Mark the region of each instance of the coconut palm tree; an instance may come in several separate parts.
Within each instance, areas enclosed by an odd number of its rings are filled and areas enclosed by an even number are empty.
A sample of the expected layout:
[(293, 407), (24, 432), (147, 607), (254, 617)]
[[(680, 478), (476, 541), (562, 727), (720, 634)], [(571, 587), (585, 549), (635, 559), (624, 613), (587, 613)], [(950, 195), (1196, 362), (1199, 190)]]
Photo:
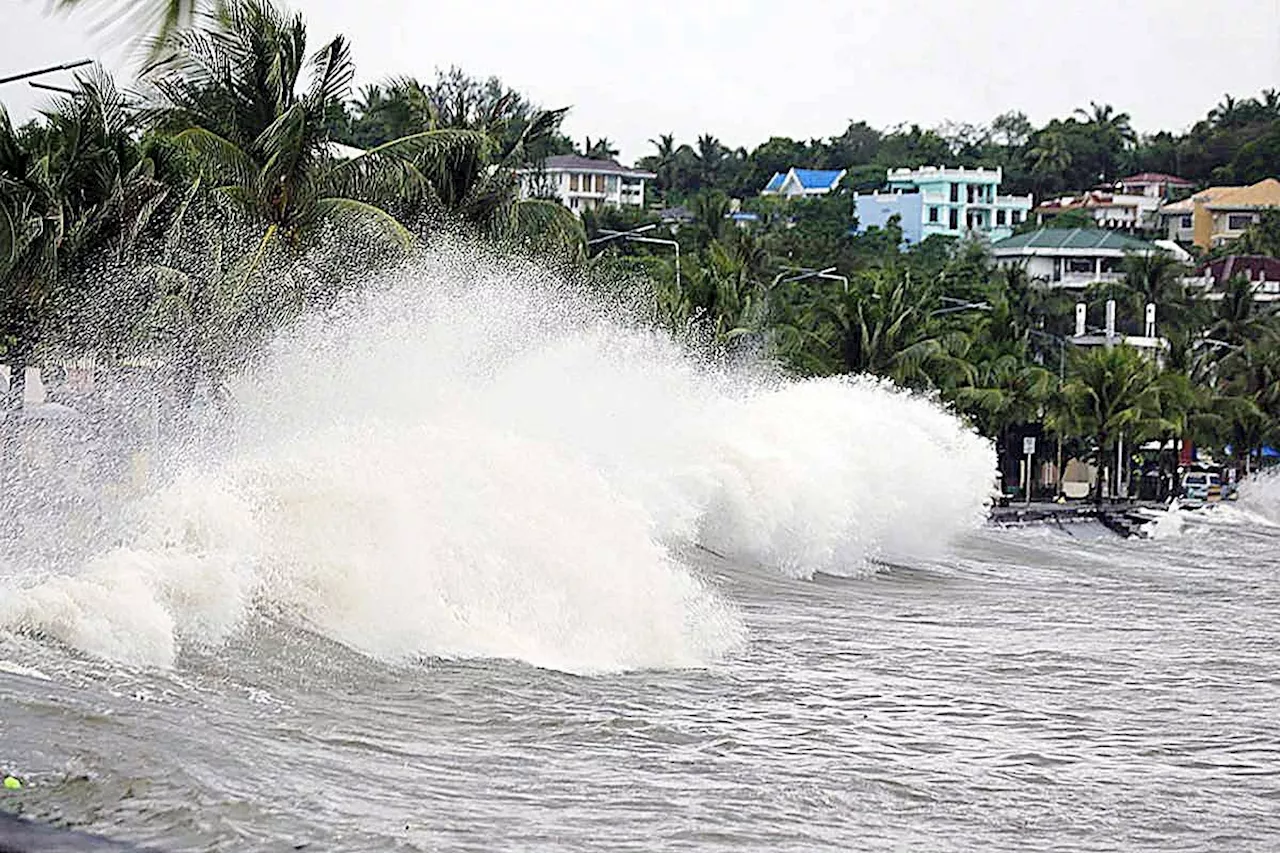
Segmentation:
[(1137, 316), (1142, 316), (1147, 304), (1155, 305), (1159, 325), (1181, 330), (1193, 324), (1197, 305), (1189, 296), (1183, 283), (1186, 269), (1177, 259), (1163, 252), (1155, 252), (1148, 254), (1129, 254), (1124, 261), (1124, 278), (1123, 287), (1130, 297), (1131, 308)]
[(14, 131), (6, 113), (0, 108), (0, 284), (0, 341), (12, 372), (8, 408), (20, 409), (25, 370), (44, 337), (56, 329), (82, 290), (90, 284), (83, 272), (88, 255), (105, 250), (120, 255), (133, 245), (169, 191), (155, 176), (155, 164), (132, 138), (132, 122), (127, 103), (105, 75), (96, 73), (79, 79), (76, 95), (59, 102), (40, 125), (23, 135)]
[(408, 159), (428, 151), (439, 155), (471, 140), (465, 132), (427, 132), (405, 137), (351, 157), (338, 156), (329, 143), (326, 120), (329, 107), (345, 98), (354, 70), (345, 38), (338, 36), (311, 57), (309, 85), (300, 87), (306, 61), (307, 30), (300, 15), (286, 16), (265, 0), (241, 0), (221, 6), (211, 26), (177, 32), (169, 42), (170, 57), (149, 72), (155, 101), (150, 113), (154, 124), (190, 152), (211, 190), (251, 219), (266, 226), (255, 251), (258, 259), (282, 242), (293, 249), (328, 223), (359, 218), (407, 245), (410, 233), (380, 205), (413, 197), (423, 190), (421, 175)]
[(610, 160), (618, 156), (619, 152), (610, 140), (602, 137), (593, 141), (590, 137), (586, 137), (583, 147), (583, 155), (591, 159)]
[[(1057, 418), (1059, 428), (1067, 425), (1066, 433), (1089, 436), (1094, 440), (1100, 469), (1109, 468), (1110, 453), (1124, 434), (1136, 441), (1146, 431), (1152, 431), (1160, 416), (1161, 389), (1158, 370), (1152, 362), (1127, 344), (1113, 347), (1090, 348), (1072, 359), (1071, 375), (1063, 389), (1064, 410)], [(1102, 487), (1103, 478), (1099, 477), (1094, 499), (1100, 504), (1104, 497)]]
[(127, 32), (140, 34), (149, 39), (151, 55), (154, 57), (173, 34), (194, 24), (198, 16), (216, 9), (221, 0), (55, 0), (55, 8), (69, 10), (95, 6), (102, 20), (113, 22)]
[[(0, 497), (14, 495), (18, 445), (27, 367), (39, 366), (44, 343), (66, 330), (68, 320), (96, 283), (88, 271), (89, 258), (99, 253), (122, 255), (130, 249), (168, 193), (167, 187), (155, 178), (154, 164), (133, 141), (127, 104), (103, 74), (80, 77), (75, 96), (58, 102), (40, 124), (23, 132), (15, 132), (6, 112), (0, 107), (0, 352), (11, 373), (0, 411)], [(0, 525), (8, 529), (17, 523), (16, 516), (5, 514)]]
[(945, 329), (933, 321), (933, 313), (937, 308), (937, 294), (927, 282), (917, 282), (908, 273), (894, 269), (873, 269), (860, 272), (847, 292), (838, 288), (826, 288), (809, 311), (808, 325), (837, 357), (844, 371), (876, 374), (890, 378), (901, 385), (912, 387), (937, 387), (943, 385), (959, 385), (972, 380), (972, 368), (961, 356), (969, 342), (962, 332)]
[(1049, 130), (1037, 135), (1035, 143), (1027, 153), (1027, 160), (1038, 190), (1042, 192), (1045, 187), (1059, 182), (1071, 166), (1073, 158), (1067, 140), (1061, 132)]
[(654, 171), (657, 176), (656, 181), (658, 188), (664, 193), (669, 192), (675, 184), (678, 148), (675, 143), (673, 134), (661, 134), (657, 140), (651, 139), (647, 141), (657, 149), (656, 157), (648, 158), (651, 162)]

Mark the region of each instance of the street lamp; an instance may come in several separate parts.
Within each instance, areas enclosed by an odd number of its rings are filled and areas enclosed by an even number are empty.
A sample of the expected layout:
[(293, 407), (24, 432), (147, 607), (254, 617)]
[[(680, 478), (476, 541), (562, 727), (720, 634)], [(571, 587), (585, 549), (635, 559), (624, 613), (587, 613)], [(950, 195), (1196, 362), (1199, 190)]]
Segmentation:
[(776, 276), (770, 286), (771, 290), (779, 284), (796, 282), (812, 278), (819, 278), (829, 280), (834, 280), (842, 282), (844, 291), (848, 293), (849, 285), (848, 278), (835, 272), (837, 268), (833, 266), (821, 270), (806, 268), (787, 268)]
[(666, 245), (674, 248), (675, 258), (675, 283), (678, 291), (681, 287), (680, 246), (678, 241), (659, 238), (639, 236), (657, 227), (657, 223), (652, 223), (624, 231), (619, 231), (608, 229), (601, 229), (600, 232), (603, 236), (586, 241), (588, 246), (597, 245), (617, 239), (622, 239), (636, 242)]
[(58, 71), (70, 70), (92, 64), (92, 60), (88, 59), (84, 59), (20, 73), (6, 77), (0, 79), (0, 85)]

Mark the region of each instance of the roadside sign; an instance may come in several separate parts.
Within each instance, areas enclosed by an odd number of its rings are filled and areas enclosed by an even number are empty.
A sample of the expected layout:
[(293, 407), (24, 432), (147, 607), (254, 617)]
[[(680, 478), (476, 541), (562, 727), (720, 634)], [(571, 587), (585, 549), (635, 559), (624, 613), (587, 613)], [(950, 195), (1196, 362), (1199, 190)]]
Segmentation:
[(1033, 436), (1025, 436), (1023, 442), (1023, 451), (1024, 455), (1033, 455), (1036, 451), (1036, 438)]

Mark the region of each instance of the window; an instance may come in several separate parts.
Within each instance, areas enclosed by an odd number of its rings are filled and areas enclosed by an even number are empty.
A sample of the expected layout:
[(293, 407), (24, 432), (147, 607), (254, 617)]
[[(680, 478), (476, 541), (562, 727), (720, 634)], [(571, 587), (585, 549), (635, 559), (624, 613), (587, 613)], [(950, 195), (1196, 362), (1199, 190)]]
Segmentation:
[(1254, 219), (1252, 214), (1229, 214), (1227, 230), (1234, 231), (1243, 230), (1249, 227), (1253, 224)]
[(1090, 273), (1094, 272), (1094, 260), (1091, 258), (1077, 258), (1073, 257), (1066, 260), (1066, 264), (1067, 272), (1074, 273)]
[(569, 175), (569, 187), (570, 191), (578, 191), (579, 187), (579, 176), (575, 173)]
[(996, 223), (998, 226), (1002, 226), (1006, 225), (1007, 215), (1005, 210), (997, 210), (996, 215)]
[(958, 210), (953, 208), (949, 212), (949, 228), (952, 230), (958, 230), (959, 226), (959, 214)]
[(1016, 210), (1011, 212), (1011, 223), (1015, 225), (1022, 223), (1023, 216), (1021, 211)]
[(935, 206), (931, 206), (929, 210), (929, 222), (933, 223), (937, 223), (939, 220), (939, 208)]
[(1193, 227), (1193, 219), (1192, 215), (1183, 215), (1180, 219), (1180, 227), (1184, 229), (1189, 229)]
[(605, 193), (605, 175), (595, 175), (595, 192), (600, 193)]
[(959, 201), (959, 184), (953, 183), (950, 186), (950, 201), (954, 203)]

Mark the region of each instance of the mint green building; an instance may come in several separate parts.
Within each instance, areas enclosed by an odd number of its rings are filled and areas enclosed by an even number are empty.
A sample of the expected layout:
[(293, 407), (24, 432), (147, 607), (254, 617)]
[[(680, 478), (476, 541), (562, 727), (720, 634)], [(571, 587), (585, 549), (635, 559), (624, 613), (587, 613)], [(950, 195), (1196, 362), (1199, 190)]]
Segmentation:
[(955, 237), (976, 236), (992, 241), (1004, 239), (1012, 235), (1014, 228), (1028, 217), (1033, 205), (1031, 196), (999, 195), (998, 189), (1002, 179), (1002, 169), (926, 166), (914, 169), (904, 168), (889, 170), (887, 177), (889, 193), (919, 193), (921, 208), (921, 239), (936, 234)]

